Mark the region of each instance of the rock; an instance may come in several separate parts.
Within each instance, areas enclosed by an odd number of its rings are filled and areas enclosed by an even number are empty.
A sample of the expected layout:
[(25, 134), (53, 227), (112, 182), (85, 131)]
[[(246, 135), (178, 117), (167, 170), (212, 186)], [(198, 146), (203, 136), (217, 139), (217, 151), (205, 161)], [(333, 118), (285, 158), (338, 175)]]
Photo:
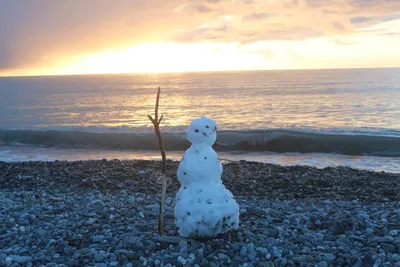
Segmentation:
[(363, 241), (366, 239), (364, 237), (355, 235), (350, 235), (350, 238), (358, 241)]
[(373, 266), (373, 267), (377, 267), (381, 265), (381, 259), (378, 258), (375, 262)]
[(245, 246), (241, 246), (240, 251), (240, 255), (241, 257), (245, 257), (247, 254), (247, 247)]
[[(395, 236), (399, 233), (398, 232), (397, 230), (391, 230), (389, 233), (389, 235), (394, 236)], [(1, 238), (0, 237), (0, 239), (1, 239)]]
[(99, 199), (91, 201), (91, 203), (89, 204), (96, 206), (96, 205), (101, 206), (105, 206), (106, 205), (102, 200)]
[(382, 243), (390, 243), (394, 241), (394, 238), (392, 236), (386, 235), (387, 236), (380, 237), (380, 236), (372, 238), (371, 242)]
[(164, 264), (168, 264), (175, 265), (175, 261), (173, 257), (168, 255), (167, 255), (165, 256), (164, 256), (162, 261)]
[(352, 267), (361, 267), (362, 265), (362, 261), (360, 257), (358, 257), (354, 263), (353, 262)]
[(287, 260), (284, 258), (279, 258), (274, 261), (274, 265), (277, 267), (286, 267), (287, 265)]
[(248, 244), (247, 245), (247, 251), (249, 256), (251, 260), (254, 260), (256, 255), (255, 250), (254, 244), (252, 243)]
[(157, 237), (157, 242), (164, 243), (162, 242), (174, 244), (179, 244), (182, 239), (181, 237), (171, 236), (159, 236), (161, 237)]
[(93, 266), (98, 267), (107, 267), (107, 263), (97, 263)]
[(145, 217), (144, 213), (141, 211), (139, 211), (138, 214), (143, 220)]
[(360, 251), (356, 250), (352, 249), (354, 250), (350, 250), (350, 254), (355, 255), (359, 253), (359, 252)]
[(323, 262), (319, 262), (318, 265), (317, 263), (315, 267), (328, 267), (328, 263), (325, 261), (321, 261)]
[(218, 256), (219, 260), (220, 260), (227, 264), (228, 263), (232, 260), (231, 259), (228, 255), (221, 253), (219, 253)]
[(280, 258), (282, 256), (280, 251), (277, 249), (273, 249), (273, 256), (276, 258)]
[(261, 252), (264, 256), (265, 255), (269, 252), (268, 251), (266, 248), (262, 247), (257, 247), (256, 250), (257, 251)]
[(400, 254), (396, 253), (392, 255), (392, 259), (396, 262), (400, 262)]
[(266, 267), (275, 267), (275, 264), (271, 261), (267, 261), (265, 264)]
[(100, 242), (104, 240), (105, 238), (105, 236), (101, 235), (97, 235), (99, 236), (93, 236), (92, 239), (93, 242)]
[(322, 254), (322, 258), (324, 262), (325, 261), (329, 264), (331, 264), (336, 258), (336, 256), (330, 253), (325, 253), (327, 254)]
[(16, 262), (20, 264), (25, 264), (32, 261), (32, 257), (28, 256), (9, 255), (6, 259), (7, 262), (7, 258), (10, 258), (12, 262)]
[(177, 260), (179, 260), (177, 261), (183, 265), (187, 264), (186, 263), (186, 260), (181, 256), (179, 256)]
[(7, 233), (0, 235), (0, 240), (5, 239), (9, 237), (11, 237), (15, 234), (12, 232), (7, 232)]
[(134, 197), (133, 196), (129, 196), (128, 201), (128, 203), (132, 205), (136, 204), (136, 201)]
[(104, 260), (104, 256), (101, 254), (99, 253), (95, 255), (95, 260), (96, 262), (100, 262)]
[(200, 264), (201, 267), (205, 267), (209, 266), (209, 261), (207, 259), (203, 258), (202, 257)]
[(398, 252), (396, 246), (393, 246), (395, 245), (385, 243), (381, 243), (380, 245), (383, 250), (387, 253), (394, 253)]
[(368, 254), (364, 256), (362, 260), (362, 266), (368, 267), (372, 267), (374, 262), (372, 257), (371, 254)]

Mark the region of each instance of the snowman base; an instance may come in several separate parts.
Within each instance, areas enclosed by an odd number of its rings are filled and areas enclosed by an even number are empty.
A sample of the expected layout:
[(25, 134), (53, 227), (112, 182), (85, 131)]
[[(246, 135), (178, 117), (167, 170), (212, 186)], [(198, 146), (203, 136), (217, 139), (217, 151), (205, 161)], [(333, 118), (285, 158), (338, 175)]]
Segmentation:
[(176, 223), (179, 228), (179, 232), (182, 237), (201, 238), (210, 238), (238, 228), (239, 220), (239, 207), (232, 195), (221, 182), (210, 182), (212, 183), (187, 185), (181, 187), (177, 194), (176, 199), (175, 211)]

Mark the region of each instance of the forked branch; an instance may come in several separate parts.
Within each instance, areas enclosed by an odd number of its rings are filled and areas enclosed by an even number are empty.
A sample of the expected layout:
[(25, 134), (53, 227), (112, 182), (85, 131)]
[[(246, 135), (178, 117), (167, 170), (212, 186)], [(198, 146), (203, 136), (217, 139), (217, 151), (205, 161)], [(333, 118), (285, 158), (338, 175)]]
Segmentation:
[(154, 132), (158, 139), (160, 152), (161, 152), (162, 160), (162, 191), (160, 203), (160, 212), (159, 217), (158, 234), (162, 236), (163, 230), (163, 216), (164, 206), (166, 191), (167, 184), (166, 169), (166, 154), (163, 141), (160, 130), (160, 124), (163, 118), (163, 114), (159, 119), (158, 114), (159, 105), (160, 93), (160, 87), (158, 87), (156, 102), (155, 109), (155, 114), (154, 118), (150, 115), (148, 115), (148, 117), (153, 124), (154, 126)]

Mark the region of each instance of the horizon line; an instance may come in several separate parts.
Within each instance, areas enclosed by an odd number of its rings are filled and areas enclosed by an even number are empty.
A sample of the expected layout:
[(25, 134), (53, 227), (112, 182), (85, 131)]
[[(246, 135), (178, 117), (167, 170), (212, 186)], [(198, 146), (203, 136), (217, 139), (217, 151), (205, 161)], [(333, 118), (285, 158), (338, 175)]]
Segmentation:
[(236, 70), (207, 70), (185, 71), (180, 71), (158, 72), (132, 72), (110, 73), (88, 73), (66, 74), (49, 74), (41, 75), (43, 74), (38, 75), (32, 74), (34, 75), (8, 75), (2, 76), (0, 73), (0, 78), (12, 78), (35, 77), (43, 77), (66, 76), (80, 76), (113, 75), (145, 75), (168, 74), (173, 74), (196, 73), (217, 73), (240, 72), (254, 72), (259, 71), (263, 72), (272, 71), (298, 71), (321, 70), (346, 70), (369, 69), (400, 69), (400, 66), (396, 67), (362, 67), (350, 68), (346, 67), (328, 68), (316, 68), (286, 69), (270, 69)]

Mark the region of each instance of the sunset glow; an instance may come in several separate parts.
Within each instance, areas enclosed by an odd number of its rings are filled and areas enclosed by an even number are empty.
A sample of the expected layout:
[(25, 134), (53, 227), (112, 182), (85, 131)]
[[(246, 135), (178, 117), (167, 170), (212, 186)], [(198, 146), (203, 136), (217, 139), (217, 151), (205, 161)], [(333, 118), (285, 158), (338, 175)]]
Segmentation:
[[(74, 1), (39, 1), (38, 4), (54, 12), (43, 17), (41, 9), (29, 10), (30, 5), (21, 0), (15, 1), (7, 0), (1, 4), (16, 14), (27, 12), (32, 19), (32, 23), (15, 22), (13, 17), (4, 15), (5, 9), (0, 9), (0, 40), (7, 40), (0, 45), (0, 76), (80, 74), (168, 72), (283, 69), (355, 68), (400, 67), (400, 1), (369, 1), (368, 5), (361, 1), (314, 1), (310, 0), (288, 1), (206, 1), (202, 4), (178, 1), (161, 2), (156, 0), (146, 2), (120, 1), (113, 6), (109, 1), (84, 2), (79, 13)], [(11, 35), (12, 31), (18, 29), (19, 35)], [(74, 22), (69, 19), (68, 14), (73, 14)], [(268, 10), (277, 11), (272, 14)], [(112, 12), (106, 13), (112, 7)], [(47, 24), (54, 24), (53, 28)]]

